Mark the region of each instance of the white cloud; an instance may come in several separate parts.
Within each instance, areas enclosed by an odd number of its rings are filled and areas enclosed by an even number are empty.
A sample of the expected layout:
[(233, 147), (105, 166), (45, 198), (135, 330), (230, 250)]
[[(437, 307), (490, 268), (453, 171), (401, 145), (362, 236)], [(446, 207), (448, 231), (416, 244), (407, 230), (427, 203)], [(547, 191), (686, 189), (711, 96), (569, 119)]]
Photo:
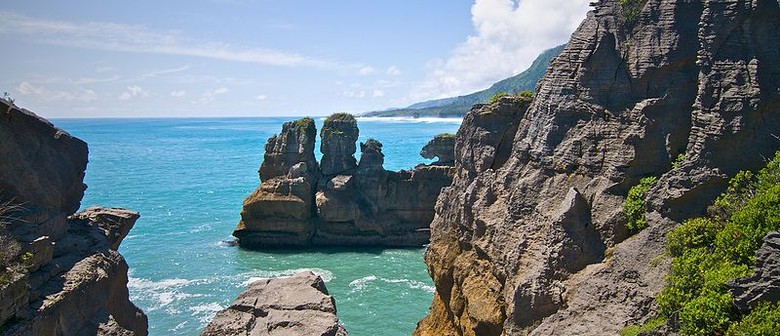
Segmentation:
[(399, 68), (395, 66), (391, 66), (387, 68), (386, 73), (388, 75), (392, 76), (396, 76), (401, 75), (401, 72)]
[(448, 97), (468, 93), (484, 88), (497, 81), (525, 70), (542, 51), (567, 42), (571, 34), (585, 17), (590, 0), (475, 0), (472, 10), (472, 23), (477, 33), (454, 49), (450, 57), (445, 60), (436, 60), (430, 63), (431, 70), (424, 80), (414, 89), (412, 96), (415, 100)]
[(22, 82), (16, 89), (20, 96), (28, 96), (34, 100), (40, 101), (57, 102), (66, 101), (89, 102), (97, 100), (98, 96), (95, 91), (88, 89), (80, 89), (68, 91), (55, 90), (44, 86), (36, 85), (26, 82)]
[(218, 95), (221, 95), (226, 93), (229, 92), (229, 89), (225, 87), (221, 87), (219, 88), (205, 92), (199, 98), (192, 103), (205, 105), (214, 101)]
[(385, 93), (381, 90), (376, 89), (378, 90), (373, 90), (372, 97), (384, 97)]
[(258, 95), (256, 98), (257, 101), (263, 101), (267, 100), (267, 96), (265, 95)]
[(41, 19), (9, 12), (0, 11), (0, 34), (10, 35), (22, 40), (47, 44), (98, 50), (141, 53), (176, 55), (207, 58), (228, 61), (256, 63), (275, 66), (331, 68), (340, 66), (335, 62), (305, 56), (290, 52), (270, 49), (237, 46), (223, 42), (197, 40), (174, 31), (156, 31), (141, 25), (130, 25), (107, 22), (72, 22)]
[(185, 90), (175, 90), (170, 93), (171, 98), (172, 97), (177, 97), (175, 98), (185, 97), (187, 93), (186, 92)]
[(157, 71), (153, 71), (142, 75), (141, 78), (143, 79), (155, 77), (162, 75), (171, 74), (185, 71), (190, 69), (190, 65), (186, 65), (184, 66), (175, 68), (159, 70)]
[(122, 100), (130, 100), (130, 99), (147, 97), (149, 96), (149, 92), (145, 90), (141, 87), (137, 85), (134, 85), (127, 87), (125, 91), (120, 94), (119, 99)]
[(344, 91), (343, 94), (345, 97), (352, 98), (364, 98), (366, 95), (366, 91), (364, 90), (346, 90), (348, 91)]
[(373, 67), (369, 66), (364, 66), (359, 69), (359, 74), (362, 75), (369, 75), (374, 73), (375, 71), (375, 69)]

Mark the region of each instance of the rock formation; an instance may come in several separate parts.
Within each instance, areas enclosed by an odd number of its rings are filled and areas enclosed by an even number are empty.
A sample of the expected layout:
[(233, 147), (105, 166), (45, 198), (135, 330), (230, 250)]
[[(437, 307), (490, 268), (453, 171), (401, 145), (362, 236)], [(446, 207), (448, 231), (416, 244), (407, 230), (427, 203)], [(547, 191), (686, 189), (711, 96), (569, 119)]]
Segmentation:
[(440, 134), (437, 135), (423, 147), (420, 153), (421, 156), (427, 159), (432, 159), (438, 156), (438, 160), (432, 164), (434, 165), (446, 165), (450, 166), (454, 164), (454, 156), (455, 136), (452, 134)]
[(266, 279), (253, 282), (229, 307), (219, 312), (204, 330), (201, 336), (244, 335), (298, 335), (343, 336), (348, 334), (338, 321), (335, 300), (329, 294), (322, 279), (309, 271), (304, 271), (291, 277)]
[(747, 312), (754, 307), (756, 303), (763, 301), (777, 302), (780, 301), (780, 233), (776, 232), (771, 232), (763, 238), (763, 244), (756, 253), (755, 267), (755, 271), (753, 275), (745, 278), (736, 279), (728, 283), (731, 289), (730, 293), (734, 299), (735, 306), (742, 311)]
[[(684, 219), (705, 213), (705, 207), (725, 188), (725, 179), (741, 169), (756, 169), (779, 148), (780, 125), (780, 9), (777, 1), (599, 0), (561, 54), (551, 64), (531, 104), (505, 97), (493, 104), (475, 106), (465, 118), (455, 141), (455, 175), (451, 187), (444, 189), (437, 202), (426, 262), (436, 287), (430, 314), (418, 324), (415, 335), (615, 335), (626, 325), (642, 322), (654, 314), (654, 300), (669, 269), (663, 258), (666, 232)], [(632, 236), (625, 225), (627, 220), (621, 209), (628, 190), (646, 175), (659, 178), (646, 194), (648, 228)], [(684, 161), (671, 165), (674, 159), (682, 154)]]
[(358, 134), (357, 122), (351, 115), (336, 114), (325, 119), (321, 138), (322, 164), (318, 167), (313, 154), (315, 128), (312, 122), (303, 127), (301, 121), (284, 123), (281, 134), (269, 139), (261, 169), (261, 184), (244, 202), (240, 222), (234, 232), (241, 246), (255, 248), (319, 245), (421, 246), (429, 240), (429, 225), (433, 217), (433, 207), (441, 189), (450, 185), (454, 168), (440, 165), (420, 166), (411, 171), (391, 172), (383, 168), (384, 156), (381, 142), (372, 139), (360, 144), (361, 158), (357, 164), (354, 156)]
[(10, 256), (12, 265), (3, 270), (0, 285), (0, 322), (2, 335), (147, 335), (147, 317), (129, 301), (127, 285), (127, 263), (116, 250), (138, 217), (137, 213), (121, 209), (91, 208), (82, 213), (71, 216), (79, 207), (85, 188), (83, 180), (87, 162), (87, 145), (32, 113), (0, 99), (0, 200), (15, 206), (3, 218), (9, 237), (22, 247), (16, 256)]

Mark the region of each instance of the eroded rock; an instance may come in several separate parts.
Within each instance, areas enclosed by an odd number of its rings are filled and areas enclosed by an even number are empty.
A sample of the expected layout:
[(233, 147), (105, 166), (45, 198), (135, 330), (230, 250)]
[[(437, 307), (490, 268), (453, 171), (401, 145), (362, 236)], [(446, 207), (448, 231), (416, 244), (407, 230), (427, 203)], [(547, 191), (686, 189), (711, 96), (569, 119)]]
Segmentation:
[(202, 332), (202, 336), (243, 335), (302, 335), (345, 336), (347, 332), (338, 320), (335, 300), (329, 294), (322, 278), (309, 271), (303, 271), (291, 277), (259, 280), (250, 284), (229, 307), (219, 312)]
[[(773, 134), (780, 134), (780, 93), (777, 88), (780, 77), (780, 9), (777, 1), (698, 1), (650, 0), (637, 2), (598, 1), (561, 54), (551, 64), (530, 106), (519, 108), (507, 97), (493, 104), (473, 107), (457, 134), (455, 149), (455, 178), (438, 199), (426, 261), (436, 289), (430, 313), (418, 326), (415, 335), (595, 335), (618, 334), (625, 325), (638, 323), (655, 314), (653, 300), (663, 286), (669, 263), (663, 259), (665, 234), (684, 218), (704, 214), (707, 205), (724, 189), (726, 178), (741, 169), (756, 169), (779, 148)], [(629, 189), (645, 176), (660, 177), (647, 193), (648, 227), (630, 239), (621, 205)], [(484, 310), (484, 300), (494, 301), (500, 309)], [(672, 166), (672, 160), (683, 153), (685, 160)]]

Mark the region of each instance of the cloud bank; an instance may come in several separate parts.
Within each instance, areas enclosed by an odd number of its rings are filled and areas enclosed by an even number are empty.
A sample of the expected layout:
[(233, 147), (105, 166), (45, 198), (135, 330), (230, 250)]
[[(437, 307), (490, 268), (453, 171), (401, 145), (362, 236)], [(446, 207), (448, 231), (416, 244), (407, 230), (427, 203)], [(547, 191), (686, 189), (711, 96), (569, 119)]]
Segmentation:
[(431, 70), (423, 81), (418, 84), (411, 95), (416, 100), (449, 97), (470, 93), (487, 87), (495, 82), (525, 70), (542, 51), (567, 42), (571, 34), (587, 14), (589, 0), (476, 0), (471, 10), (473, 25), (477, 34), (468, 37), (466, 41), (456, 47), (449, 58), (445, 60), (434, 60), (429, 66)]
[(236, 46), (223, 42), (197, 40), (174, 31), (156, 31), (140, 25), (130, 25), (107, 22), (72, 22), (41, 19), (9, 12), (0, 11), (0, 34), (13, 34), (39, 43), (97, 50), (188, 56), (239, 62), (255, 63), (274, 66), (299, 67), (332, 68), (339, 67), (337, 63), (331, 61), (304, 56), (294, 53), (276, 50)]

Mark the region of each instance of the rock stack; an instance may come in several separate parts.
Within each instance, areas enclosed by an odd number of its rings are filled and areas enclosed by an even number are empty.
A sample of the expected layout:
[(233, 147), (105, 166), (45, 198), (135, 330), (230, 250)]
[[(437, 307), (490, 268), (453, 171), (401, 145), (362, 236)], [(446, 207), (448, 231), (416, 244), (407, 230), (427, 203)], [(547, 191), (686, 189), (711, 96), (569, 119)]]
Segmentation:
[[(359, 164), (355, 160), (356, 143), (359, 133), (357, 122), (352, 115), (339, 113), (328, 117), (324, 122), (321, 133), (322, 163), (316, 164), (313, 151), (316, 131), (313, 120), (306, 118), (285, 123), (280, 134), (269, 138), (260, 172), (261, 185), (244, 201), (240, 222), (234, 233), (242, 247), (259, 248), (320, 245), (421, 246), (429, 241), (429, 223), (433, 218), (433, 209), (440, 190), (451, 182), (454, 167), (439, 164), (419, 166), (412, 171), (389, 172), (383, 168), (384, 156), (381, 143), (371, 138), (360, 144), (361, 156)], [(439, 145), (440, 154), (446, 156), (447, 149)]]

